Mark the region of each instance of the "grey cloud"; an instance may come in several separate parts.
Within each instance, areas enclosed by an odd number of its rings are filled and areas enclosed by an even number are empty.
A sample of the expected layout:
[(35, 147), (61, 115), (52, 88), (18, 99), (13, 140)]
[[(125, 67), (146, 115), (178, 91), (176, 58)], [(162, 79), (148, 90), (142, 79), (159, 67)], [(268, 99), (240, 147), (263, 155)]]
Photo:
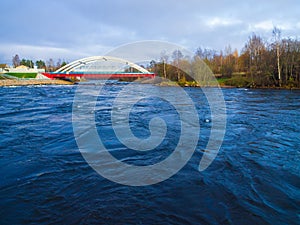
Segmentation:
[(96, 0), (67, 0), (63, 1), (57, 0), (50, 1), (42, 0), (26, 0), (22, 1), (12, 0), (2, 0), (2, 7), (6, 9), (1, 12), (0, 19), (1, 31), (0, 40), (3, 45), (12, 46), (35, 46), (45, 46), (45, 49), (50, 48), (66, 49), (71, 52), (75, 51), (90, 54), (100, 53), (105, 49), (129, 42), (143, 40), (164, 40), (184, 45), (192, 50), (200, 46), (206, 46), (220, 50), (230, 43), (233, 48), (241, 48), (249, 35), (253, 32), (268, 36), (271, 31), (262, 29), (265, 21), (271, 21), (276, 25), (282, 25), (283, 33), (287, 36), (297, 36), (300, 18), (299, 19), (300, 4), (295, 0), (286, 1), (282, 3), (278, 1), (261, 1), (256, 0), (250, 1), (201, 1), (197, 0), (183, 1), (162, 0), (145, 1), (131, 0), (123, 1), (119, 0), (111, 1), (105, 0), (100, 1)]

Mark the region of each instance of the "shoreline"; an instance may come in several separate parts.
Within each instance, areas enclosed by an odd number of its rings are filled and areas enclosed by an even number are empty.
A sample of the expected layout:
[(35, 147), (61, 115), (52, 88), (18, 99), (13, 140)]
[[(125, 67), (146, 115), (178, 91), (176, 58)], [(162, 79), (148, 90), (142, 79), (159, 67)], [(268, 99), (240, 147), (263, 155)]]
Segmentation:
[[(16, 79), (2, 79), (4, 80), (0, 80), (0, 87), (11, 86), (21, 86), (42, 85), (74, 85), (75, 83), (70, 81), (62, 80), (56, 79), (58, 80), (42, 79), (30, 79), (26, 80)], [(207, 85), (203, 86), (199, 85), (195, 86), (196, 85), (187, 85), (181, 86), (175, 82), (151, 82), (147, 81), (149, 82), (138, 82), (141, 84), (151, 84), (156, 86), (167, 87), (176, 87), (174, 86), (183, 87), (190, 87), (201, 88), (218, 87), (226, 89), (231, 88), (243, 88), (251, 90), (259, 89), (268, 90), (300, 90), (300, 88), (296, 87), (291, 88), (287, 87), (239, 87), (227, 85), (220, 84), (216, 86), (212, 85)]]
[(9, 86), (22, 86), (39, 85), (72, 85), (75, 83), (68, 81), (62, 80), (58, 80), (40, 79), (23, 80), (13, 79), (2, 79), (4, 80), (0, 80), (0, 87)]

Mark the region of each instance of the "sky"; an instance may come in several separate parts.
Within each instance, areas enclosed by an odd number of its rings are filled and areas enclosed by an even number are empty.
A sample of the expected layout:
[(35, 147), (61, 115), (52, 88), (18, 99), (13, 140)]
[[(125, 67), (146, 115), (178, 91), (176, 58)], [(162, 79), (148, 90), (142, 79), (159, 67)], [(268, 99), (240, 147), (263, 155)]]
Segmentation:
[(137, 41), (152, 40), (168, 41), (183, 46), (193, 52), (199, 47), (221, 50), (230, 45), (232, 49), (237, 49), (241, 51), (249, 36), (254, 33), (260, 35), (266, 40), (271, 40), (273, 27), (276, 26), (281, 29), (282, 36), (296, 38), (300, 36), (300, 0), (254, 0), (250, 1), (206, 0), (153, 0), (149, 1), (137, 0), (24, 0), (2, 0), (0, 18), (0, 63), (6, 63), (11, 64), (12, 58), (17, 53), (21, 58), (36, 60), (60, 59), (70, 61), (84, 57), (98, 55), (103, 55), (108, 51), (121, 45)]

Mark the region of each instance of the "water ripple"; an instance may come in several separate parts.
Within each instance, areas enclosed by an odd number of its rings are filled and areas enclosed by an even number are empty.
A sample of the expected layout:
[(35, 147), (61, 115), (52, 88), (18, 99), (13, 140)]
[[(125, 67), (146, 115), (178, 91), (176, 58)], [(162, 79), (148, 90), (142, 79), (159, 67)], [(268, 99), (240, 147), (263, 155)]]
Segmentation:
[[(127, 224), (299, 224), (300, 207), (300, 138), (299, 134), (300, 120), (300, 91), (295, 91), (227, 89), (223, 90), (227, 107), (228, 117), (226, 135), (220, 152), (211, 166), (203, 172), (199, 173), (198, 166), (210, 133), (210, 110), (200, 89), (187, 87), (186, 91), (192, 96), (199, 114), (201, 130), (197, 149), (188, 164), (174, 176), (159, 184), (143, 187), (131, 187), (118, 185), (101, 177), (85, 162), (77, 148), (72, 129), (72, 107), (75, 87), (65, 86), (42, 86), (40, 87), (24, 87), (0, 88), (0, 166), (1, 170), (0, 191), (0, 224)], [(110, 115), (112, 102), (123, 85), (105, 86), (105, 93), (98, 97), (98, 102), (94, 110), (98, 132), (102, 132), (105, 145), (114, 156), (124, 162), (140, 165), (149, 165), (162, 160), (172, 152), (178, 141), (180, 133), (178, 116), (169, 103), (149, 98), (137, 103), (131, 114), (132, 129), (135, 136), (145, 138), (149, 133), (149, 121), (153, 115), (160, 115), (168, 123), (168, 132), (165, 140), (156, 150), (142, 153), (128, 149), (117, 140), (111, 127)], [(90, 85), (91, 94), (98, 95), (95, 86)], [(141, 85), (138, 90), (145, 88)]]

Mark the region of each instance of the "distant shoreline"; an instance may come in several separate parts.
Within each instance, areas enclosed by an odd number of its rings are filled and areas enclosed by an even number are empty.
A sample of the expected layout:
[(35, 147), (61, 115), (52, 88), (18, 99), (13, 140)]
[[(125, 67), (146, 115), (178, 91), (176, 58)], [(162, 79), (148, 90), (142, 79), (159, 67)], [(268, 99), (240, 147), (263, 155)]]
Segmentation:
[[(0, 87), (11, 86), (21, 86), (42, 85), (73, 85), (76, 83), (69, 81), (56, 79), (52, 80), (48, 79), (23, 79), (25, 80), (17, 79), (2, 79), (4, 80), (0, 80)], [(181, 87), (196, 87), (200, 88), (218, 87), (226, 89), (229, 88), (242, 88), (255, 90), (254, 89), (276, 90), (300, 90), (300, 88), (295, 87), (289, 88), (291, 87), (239, 87), (221, 84), (217, 85), (218, 86), (210, 85), (204, 86), (196, 85), (198, 86), (190, 85), (192, 86), (187, 85), (181, 86), (175, 82), (153, 82), (154, 80), (152, 82), (148, 80), (148, 82), (140, 82), (138, 83), (145, 84), (149, 84), (157, 86), (166, 87), (176, 87), (174, 86)]]
[(20, 80), (18, 79), (14, 80), (15, 79), (2, 79), (4, 80), (0, 80), (0, 86), (20, 86), (37, 85), (72, 85), (75, 83), (68, 81), (62, 80), (58, 80), (40, 79)]

